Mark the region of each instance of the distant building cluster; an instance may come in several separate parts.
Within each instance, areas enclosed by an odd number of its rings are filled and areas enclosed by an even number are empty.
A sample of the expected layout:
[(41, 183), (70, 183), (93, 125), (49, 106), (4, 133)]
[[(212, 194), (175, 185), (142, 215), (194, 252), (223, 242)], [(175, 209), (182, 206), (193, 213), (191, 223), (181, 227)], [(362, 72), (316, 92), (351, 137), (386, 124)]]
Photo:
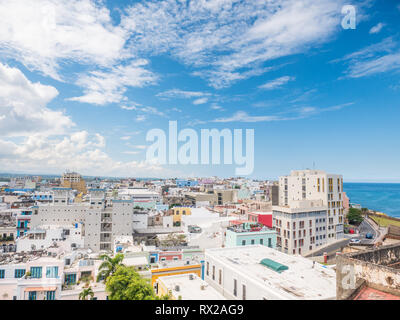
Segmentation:
[(44, 177), (32, 176), (0, 178), (0, 231), (0, 300), (44, 300), (77, 299), (88, 280), (94, 293), (93, 299), (107, 299), (108, 294), (103, 283), (95, 281), (99, 273), (100, 255), (105, 254), (112, 256), (121, 252), (124, 256), (123, 264), (135, 267), (141, 276), (148, 278), (157, 295), (170, 294), (173, 299), (335, 299), (338, 289), (342, 298), (345, 292), (337, 288), (336, 279), (337, 269), (309, 257), (321, 255), (325, 248), (344, 240), (344, 225), (349, 202), (343, 190), (343, 177), (317, 170), (301, 170), (282, 177), (277, 181), (264, 181), (239, 178), (222, 179), (217, 177), (190, 179), (136, 179), (86, 178), (75, 172), (66, 172), (60, 177)]

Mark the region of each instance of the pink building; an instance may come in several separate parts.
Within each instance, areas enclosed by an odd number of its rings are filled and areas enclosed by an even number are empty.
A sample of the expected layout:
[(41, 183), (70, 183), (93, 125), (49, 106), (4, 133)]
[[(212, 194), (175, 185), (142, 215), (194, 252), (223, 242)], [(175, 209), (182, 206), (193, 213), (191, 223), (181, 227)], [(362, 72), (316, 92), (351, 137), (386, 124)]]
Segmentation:
[(343, 206), (345, 210), (348, 210), (350, 207), (350, 199), (348, 198), (346, 193), (344, 192), (342, 193), (343, 199)]

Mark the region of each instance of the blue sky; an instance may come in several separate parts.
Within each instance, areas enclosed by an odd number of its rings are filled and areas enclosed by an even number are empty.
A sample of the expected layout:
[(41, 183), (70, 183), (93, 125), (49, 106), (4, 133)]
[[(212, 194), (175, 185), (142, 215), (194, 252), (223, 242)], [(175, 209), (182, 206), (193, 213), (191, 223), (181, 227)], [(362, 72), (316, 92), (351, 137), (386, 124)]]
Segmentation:
[[(178, 129), (193, 128), (198, 132), (206, 128), (255, 129), (255, 157), (254, 178), (276, 178), (294, 169), (316, 168), (343, 174), (346, 181), (400, 181), (400, 132), (398, 122), (400, 114), (400, 41), (399, 28), (400, 6), (394, 1), (287, 0), (261, 1), (215, 0), (181, 1), (176, 0), (148, 1), (63, 1), (39, 0), (11, 1), (0, 0), (0, 167), (2, 172), (59, 173), (67, 169), (76, 170), (85, 175), (142, 176), (234, 176), (234, 165), (159, 165), (146, 163), (146, 133), (155, 127), (167, 130), (169, 120), (178, 121)], [(346, 4), (355, 5), (357, 14), (356, 29), (343, 29), (341, 8)]]

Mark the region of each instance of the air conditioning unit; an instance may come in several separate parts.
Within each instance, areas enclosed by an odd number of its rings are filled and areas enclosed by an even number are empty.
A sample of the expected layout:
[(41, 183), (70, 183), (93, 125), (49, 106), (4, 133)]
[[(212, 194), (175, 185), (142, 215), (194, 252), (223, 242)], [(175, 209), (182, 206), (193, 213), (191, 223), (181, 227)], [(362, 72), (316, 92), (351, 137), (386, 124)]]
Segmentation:
[(189, 280), (194, 280), (194, 275), (193, 274), (189, 274)]
[(178, 285), (176, 285), (174, 289), (175, 289), (175, 291), (179, 292), (180, 290), (180, 286)]

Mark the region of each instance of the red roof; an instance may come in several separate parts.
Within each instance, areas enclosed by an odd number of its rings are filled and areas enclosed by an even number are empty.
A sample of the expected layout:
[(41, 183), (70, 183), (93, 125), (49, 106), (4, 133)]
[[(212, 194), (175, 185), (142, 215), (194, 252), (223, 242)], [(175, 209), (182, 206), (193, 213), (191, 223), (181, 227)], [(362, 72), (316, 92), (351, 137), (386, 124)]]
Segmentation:
[(389, 293), (387, 293), (368, 287), (364, 287), (357, 295), (354, 299), (355, 300), (400, 300), (400, 296), (396, 296)]

